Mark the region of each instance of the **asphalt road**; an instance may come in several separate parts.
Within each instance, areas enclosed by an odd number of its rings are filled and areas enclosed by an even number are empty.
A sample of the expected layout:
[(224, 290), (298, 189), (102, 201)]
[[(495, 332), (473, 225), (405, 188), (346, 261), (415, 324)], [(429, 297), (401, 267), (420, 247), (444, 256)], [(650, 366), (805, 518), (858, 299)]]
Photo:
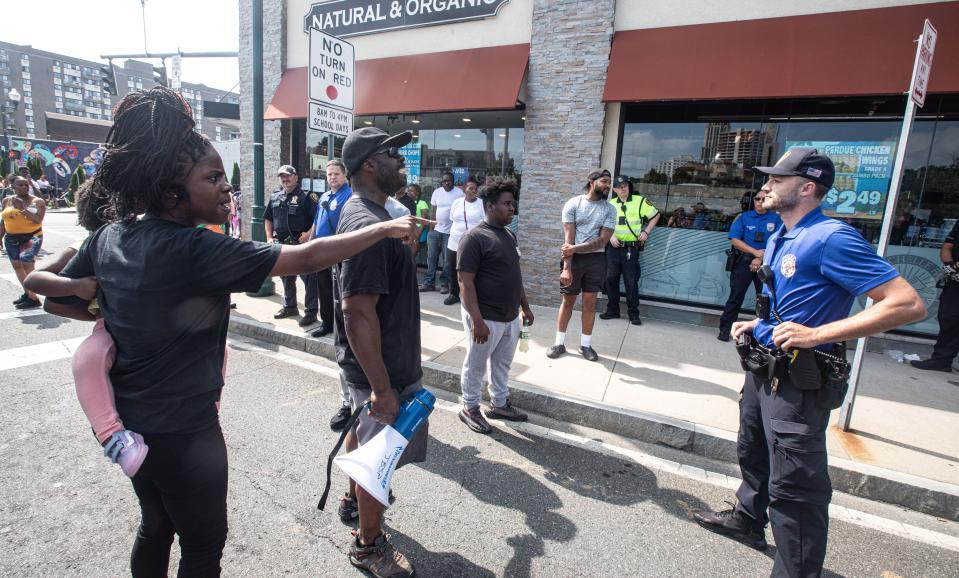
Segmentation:
[[(489, 437), (469, 432), (448, 408), (438, 408), (431, 417), (429, 457), (425, 465), (405, 467), (394, 476), (395, 505), (387, 511), (386, 524), (397, 546), (415, 563), (419, 576), (769, 576), (774, 549), (761, 553), (701, 529), (690, 519), (693, 509), (723, 506), (733, 493), (714, 484), (674, 474), (638, 461), (581, 448), (503, 425)], [(11, 301), (19, 295), (6, 260), (0, 267), (0, 384), (5, 406), (0, 416), (0, 576), (121, 576), (129, 573), (128, 557), (138, 519), (137, 504), (128, 480), (102, 456), (77, 403), (63, 343), (89, 334), (91, 325), (42, 315), (14, 316)], [(324, 477), (325, 457), (336, 438), (326, 424), (338, 405), (336, 373), (329, 362), (266, 345), (232, 341), (221, 418), (230, 454), (230, 534), (223, 561), (225, 576), (360, 576), (347, 562), (349, 531), (335, 516), (335, 502), (326, 513), (315, 509)], [(959, 576), (959, 550), (934, 546), (935, 540), (903, 537), (887, 530), (904, 522), (956, 536), (956, 525), (858, 501), (855, 506), (877, 518), (866, 524), (833, 519), (826, 562), (827, 576)], [(79, 235), (72, 226), (73, 216), (58, 214), (48, 218), (49, 249), (57, 250)], [(345, 477), (334, 473), (334, 495), (345, 487)], [(559, 427), (539, 417), (536, 423)]]

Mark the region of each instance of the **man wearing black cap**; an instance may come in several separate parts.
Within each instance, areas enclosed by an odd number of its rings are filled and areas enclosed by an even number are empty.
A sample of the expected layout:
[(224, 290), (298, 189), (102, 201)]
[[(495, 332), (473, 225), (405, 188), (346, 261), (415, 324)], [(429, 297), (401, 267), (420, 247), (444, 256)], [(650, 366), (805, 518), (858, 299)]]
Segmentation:
[[(748, 367), (741, 396), (738, 454), (742, 477), (735, 507), (720, 512), (700, 511), (693, 516), (701, 526), (760, 550), (766, 549), (765, 524), (770, 521), (777, 548), (772, 575), (792, 578), (820, 576), (826, 549), (829, 504), (832, 492), (828, 471), (825, 432), (831, 410), (839, 406), (846, 393), (848, 373), (843, 342), (889, 330), (925, 317), (925, 308), (919, 296), (852, 226), (822, 214), (819, 203), (832, 186), (835, 172), (832, 161), (813, 148), (795, 147), (786, 152), (774, 166), (754, 168), (770, 176), (760, 192), (765, 209), (779, 212), (784, 225), (772, 234), (763, 257), (761, 276), (767, 276), (759, 319), (732, 325), (732, 337), (739, 341), (744, 368)], [(875, 305), (851, 317), (849, 313), (855, 297), (864, 294), (875, 300)]]
[[(282, 165), (277, 173), (282, 187), (271, 194), (263, 215), (266, 237), (275, 243), (293, 245), (304, 243), (310, 240), (309, 231), (315, 218), (318, 198), (315, 192), (308, 194), (300, 188), (296, 169), (290, 165)], [(318, 302), (318, 285), (315, 273), (300, 276), (305, 286), (305, 314), (298, 323), (302, 328), (317, 322)], [(296, 276), (282, 276), (284, 291), (284, 305), (273, 317), (279, 319), (298, 315), (296, 296)]]
[(616, 221), (615, 209), (607, 201), (611, 184), (611, 176), (608, 170), (600, 170), (590, 173), (584, 194), (572, 198), (564, 206), (562, 213), (565, 242), (561, 249), (562, 267), (560, 278), (560, 289), (563, 300), (558, 314), (556, 340), (546, 353), (549, 358), (557, 358), (566, 352), (565, 343), (566, 332), (578, 294), (582, 293), (582, 326), (580, 351), (585, 359), (592, 361), (598, 360), (598, 355), (591, 346), (591, 336), (594, 323), (597, 294), (601, 290), (606, 274), (606, 265), (604, 249), (612, 236)]
[[(371, 401), (370, 411), (362, 411), (346, 439), (346, 450), (350, 451), (372, 439), (386, 425), (394, 422), (401, 403), (421, 389), (420, 307), (415, 267), (409, 247), (398, 241), (377, 243), (334, 267), (334, 337), (341, 374), (349, 389), (354, 410)], [(369, 224), (391, 220), (385, 205), (388, 197), (406, 184), (404, 160), (398, 149), (410, 142), (413, 134), (405, 132), (392, 136), (372, 126), (350, 132), (344, 142), (343, 159), (354, 194), (343, 207), (336, 231), (338, 235), (359, 229)], [(348, 493), (340, 499), (339, 513), (342, 520), (350, 520), (358, 512), (359, 526), (349, 552), (350, 563), (378, 577), (398, 578), (413, 575), (413, 565), (388, 541), (381, 528), (383, 505), (351, 480)], [(407, 463), (425, 461), (428, 423), (420, 428), (399, 459), (397, 468)], [(417, 223), (429, 225), (431, 221), (416, 219)]]
[(647, 199), (634, 191), (629, 176), (621, 174), (615, 178), (613, 190), (617, 194), (610, 201), (617, 215), (617, 219), (614, 233), (606, 250), (606, 289), (608, 300), (606, 311), (600, 315), (601, 320), (620, 318), (620, 278), (622, 278), (626, 289), (627, 311), (630, 322), (634, 325), (642, 325), (639, 313), (639, 287), (640, 271), (639, 254), (643, 250), (649, 235), (660, 219), (660, 213)]

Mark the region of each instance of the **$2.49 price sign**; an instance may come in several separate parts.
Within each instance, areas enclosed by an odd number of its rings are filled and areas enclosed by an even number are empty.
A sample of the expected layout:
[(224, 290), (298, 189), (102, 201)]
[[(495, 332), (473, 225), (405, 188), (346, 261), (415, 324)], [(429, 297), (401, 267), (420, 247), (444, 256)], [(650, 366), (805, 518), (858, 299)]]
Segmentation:
[(821, 206), (824, 214), (841, 218), (881, 219), (890, 183), (896, 145), (894, 141), (786, 141), (786, 147), (802, 146), (813, 147), (833, 160), (836, 171), (834, 184), (823, 200)]

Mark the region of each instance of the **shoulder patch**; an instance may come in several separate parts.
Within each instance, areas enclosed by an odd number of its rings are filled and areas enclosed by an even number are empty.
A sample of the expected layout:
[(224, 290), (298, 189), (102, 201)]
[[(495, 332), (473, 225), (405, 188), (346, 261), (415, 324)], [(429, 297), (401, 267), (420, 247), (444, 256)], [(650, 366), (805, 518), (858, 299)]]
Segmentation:
[(317, 203), (319, 199), (319, 197), (318, 193), (314, 192), (313, 191), (310, 195), (311, 200), (315, 203)]

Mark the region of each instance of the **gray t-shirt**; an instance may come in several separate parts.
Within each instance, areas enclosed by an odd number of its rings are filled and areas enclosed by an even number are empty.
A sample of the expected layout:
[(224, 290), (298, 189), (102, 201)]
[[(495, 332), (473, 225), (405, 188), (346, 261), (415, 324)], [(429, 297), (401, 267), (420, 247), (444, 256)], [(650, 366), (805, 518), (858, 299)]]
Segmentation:
[[(615, 209), (606, 199), (595, 201), (590, 201), (585, 193), (574, 197), (565, 203), (562, 213), (562, 222), (575, 224), (576, 228), (574, 243), (578, 245), (599, 237), (602, 228), (615, 229), (617, 216)], [(602, 252), (606, 249), (602, 247), (592, 252)]]

